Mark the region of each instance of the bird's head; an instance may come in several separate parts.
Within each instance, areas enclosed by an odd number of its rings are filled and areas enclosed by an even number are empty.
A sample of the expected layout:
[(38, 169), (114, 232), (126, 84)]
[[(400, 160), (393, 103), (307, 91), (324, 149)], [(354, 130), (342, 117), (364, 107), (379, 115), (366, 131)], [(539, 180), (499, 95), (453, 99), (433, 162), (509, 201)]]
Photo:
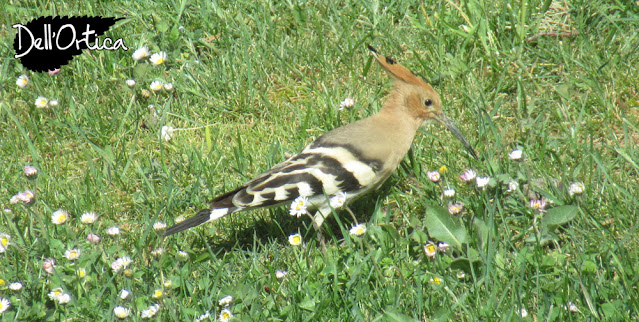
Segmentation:
[(476, 158), (478, 157), (476, 153), (469, 142), (461, 132), (443, 112), (441, 102), (439, 95), (430, 84), (423, 80), (422, 78), (405, 67), (399, 64), (389, 57), (386, 57), (378, 53), (370, 44), (368, 47), (377, 61), (388, 73), (394, 81), (395, 87), (391, 95), (395, 95), (403, 100), (400, 108), (405, 108), (410, 115), (419, 120), (425, 122), (431, 120), (435, 120), (442, 124), (454, 134), (461, 142), (469, 153)]

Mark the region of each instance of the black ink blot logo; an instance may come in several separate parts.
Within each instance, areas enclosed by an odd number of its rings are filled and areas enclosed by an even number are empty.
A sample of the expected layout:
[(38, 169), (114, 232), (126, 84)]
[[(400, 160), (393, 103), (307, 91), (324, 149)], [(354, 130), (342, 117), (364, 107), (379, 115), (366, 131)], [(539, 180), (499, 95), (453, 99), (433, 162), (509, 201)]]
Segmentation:
[(121, 38), (114, 41), (107, 37), (101, 42), (98, 37), (102, 35), (121, 18), (103, 17), (49, 17), (36, 18), (25, 25), (16, 24), (11, 27), (18, 29), (14, 43), (15, 55), (27, 69), (38, 72), (53, 70), (66, 64), (75, 56), (81, 54), (83, 49), (96, 50), (114, 50), (121, 49), (128, 50)]

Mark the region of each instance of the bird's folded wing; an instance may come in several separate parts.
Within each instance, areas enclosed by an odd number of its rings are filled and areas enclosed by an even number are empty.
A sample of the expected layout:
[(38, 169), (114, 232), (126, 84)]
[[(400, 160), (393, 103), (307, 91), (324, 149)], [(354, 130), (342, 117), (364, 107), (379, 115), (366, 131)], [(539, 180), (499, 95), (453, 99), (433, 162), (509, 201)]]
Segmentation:
[(304, 149), (301, 153), (281, 163), (235, 190), (213, 200), (212, 207), (217, 208), (223, 206), (232, 206), (243, 209), (267, 206), (291, 201), (300, 196), (308, 197), (312, 199), (321, 200), (326, 195), (330, 196), (340, 192), (353, 195), (374, 185), (379, 181), (378, 171), (381, 167), (381, 162), (377, 160), (363, 160), (359, 152), (353, 147), (346, 145), (335, 145), (325, 146), (318, 140)]

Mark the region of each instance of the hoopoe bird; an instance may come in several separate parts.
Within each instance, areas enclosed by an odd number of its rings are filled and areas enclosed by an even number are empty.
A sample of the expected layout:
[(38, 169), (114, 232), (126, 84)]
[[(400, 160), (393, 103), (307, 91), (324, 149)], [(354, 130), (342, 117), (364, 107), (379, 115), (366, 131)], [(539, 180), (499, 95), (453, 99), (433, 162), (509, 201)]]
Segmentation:
[(409, 150), (419, 128), (428, 120), (435, 120), (443, 124), (457, 137), (472, 156), (477, 156), (468, 141), (442, 111), (439, 95), (427, 82), (390, 58), (382, 56), (373, 47), (368, 46), (377, 62), (385, 69), (394, 82), (394, 86), (381, 110), (376, 114), (347, 125), (331, 130), (318, 138), (299, 153), (233, 190), (220, 195), (212, 200), (209, 208), (200, 211), (194, 216), (174, 225), (166, 230), (164, 235), (168, 236), (236, 212), (291, 202), (291, 215), (306, 210), (304, 204), (317, 211), (312, 218), (321, 243), (325, 248), (320, 228), (326, 217), (335, 208), (343, 207), (360, 196), (377, 188), (393, 173)]

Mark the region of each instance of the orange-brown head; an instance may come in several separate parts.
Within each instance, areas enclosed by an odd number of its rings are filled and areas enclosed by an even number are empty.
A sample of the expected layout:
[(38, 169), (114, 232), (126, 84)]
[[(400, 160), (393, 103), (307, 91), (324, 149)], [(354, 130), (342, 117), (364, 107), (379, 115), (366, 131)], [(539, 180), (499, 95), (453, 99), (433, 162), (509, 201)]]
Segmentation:
[(395, 108), (404, 108), (413, 117), (424, 122), (431, 120), (436, 120), (448, 128), (462, 143), (466, 149), (473, 157), (477, 158), (477, 155), (468, 141), (457, 127), (445, 115), (442, 110), (439, 94), (435, 91), (431, 85), (405, 67), (397, 63), (391, 58), (379, 54), (372, 46), (368, 45), (368, 47), (377, 61), (388, 73), (394, 81), (394, 88), (391, 94), (391, 100), (400, 100), (400, 104), (396, 104)]

